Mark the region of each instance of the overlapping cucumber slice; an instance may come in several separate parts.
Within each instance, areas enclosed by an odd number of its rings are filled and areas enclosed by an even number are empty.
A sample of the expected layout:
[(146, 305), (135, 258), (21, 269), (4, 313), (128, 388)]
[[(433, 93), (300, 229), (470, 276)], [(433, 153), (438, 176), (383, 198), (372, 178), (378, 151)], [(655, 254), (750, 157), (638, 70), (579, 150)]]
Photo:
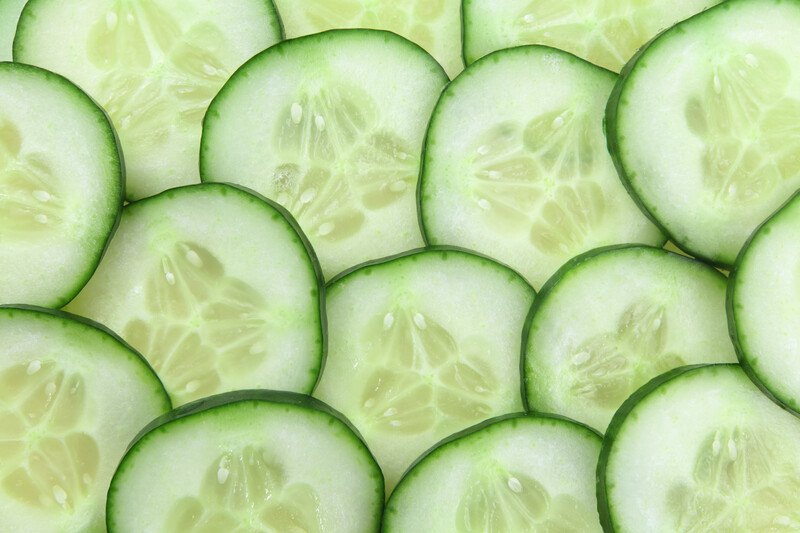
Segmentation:
[(510, 415), (490, 420), (446, 439), (419, 459), (403, 478), (387, 503), (383, 521), (383, 532), (394, 533), (430, 530), (466, 533), (520, 531), (568, 531), (597, 532), (601, 530), (596, 508), (595, 475), (601, 440), (596, 433), (569, 420), (542, 416)]
[(567, 51), (605, 68), (618, 72), (640, 47), (664, 29), (721, 2), (723, 0), (575, 0), (553, 1), (531, 0), (497, 0), (490, 2), (479, 0), (464, 0), (463, 7), (464, 31), (464, 55), (468, 65), (492, 51), (525, 44), (543, 44)]
[(275, 0), (288, 39), (332, 29), (353, 28), (368, 28), (392, 31), (418, 44), (431, 54), (444, 68), (450, 77), (457, 75), (464, 67), (461, 55), (461, 0), (408, 0), (401, 2), (384, 2), (372, 0)]
[(420, 188), (420, 211), (425, 234), (430, 243), (462, 246), (494, 257), (521, 272), (537, 289), (569, 258), (599, 246), (632, 242), (661, 245), (664, 237), (636, 206), (620, 182), (606, 149), (602, 121), (604, 109), (615, 79), (612, 74), (564, 52), (541, 46), (526, 46), (498, 52), (471, 66), (445, 90), (432, 118), (426, 141)]
[(3, 530), (48, 532), (95, 531), (103, 528), (106, 491), (114, 470), (128, 443), (143, 425), (170, 408), (169, 399), (157, 377), (140, 356), (117, 338), (99, 327), (60, 313), (33, 308), (0, 307), (0, 458), (0, 524)]
[(598, 473), (598, 495), (601, 517), (606, 527), (614, 531), (792, 531), (800, 528), (800, 420), (779, 407), (760, 392), (738, 365), (712, 365), (679, 369), (655, 379), (632, 396), (614, 417), (603, 444)]
[(535, 293), (514, 271), (488, 260), (459, 250), (441, 249), (414, 252), (354, 270), (329, 285), (327, 308), (329, 331), (329, 351), (325, 368), (314, 395), (343, 412), (361, 432), (382, 467), (389, 491), (416, 456), (444, 437), (491, 417), (520, 410), (519, 344), (523, 321)]
[(250, 193), (230, 185), (202, 184), (175, 189), (125, 207), (118, 233), (93, 279), (67, 308), (71, 311), (97, 320), (116, 330), (145, 356), (159, 374), (176, 405), (224, 391), (248, 388), (265, 388), (309, 392), (316, 382), (324, 349), (318, 268), (304, 238), (288, 215), (279, 208)]
[(94, 271), (117, 223), (121, 206), (124, 172), (113, 128), (102, 110), (77, 87), (62, 77), (35, 67), (11, 63), (0, 63), (0, 273), (0, 303), (23, 303), (55, 307), (61, 307), (77, 294)]
[(657, 375), (685, 364), (736, 362), (736, 355), (728, 334), (725, 307), (726, 278), (712, 267), (660, 249), (640, 246), (622, 246), (596, 250), (575, 258), (558, 271), (542, 290), (531, 311), (524, 348), (524, 369), (528, 406), (535, 411), (557, 413), (588, 424), (603, 432), (619, 406), (638, 388)]
[(232, 77), (212, 103), (205, 121), (200, 163), (203, 180), (239, 183), (258, 191), (287, 208), (296, 218), (314, 246), (327, 278), (357, 264), (423, 245), (417, 222), (415, 194), (422, 142), (430, 112), (447, 78), (437, 63), (419, 47), (389, 32), (368, 30), (337, 30), (284, 42), (257, 55)]
[(127, 198), (139, 199), (178, 185), (199, 181), (197, 161), (202, 120), (209, 103), (231, 74), (252, 55), (277, 42), (281, 37), (280, 24), (272, 3), (259, 0), (228, 0), (224, 2), (209, 0), (82, 0), (79, 9), (69, 0), (30, 0), (22, 13), (14, 45), (14, 60), (44, 67), (67, 76), (82, 87), (108, 111), (120, 136), (128, 172)]
[(20, 14), (28, 0), (0, 0), (0, 61), (11, 61), (12, 57), (12, 50), (13, 42)]
[(232, 532), (264, 531), (321, 533), (327, 531), (373, 532), (378, 531), (384, 498), (383, 480), (379, 469), (368, 449), (343, 417), (322, 403), (303, 395), (270, 391), (243, 391), (220, 395), (188, 405), (156, 420), (142, 431), (119, 466), (109, 489), (108, 510), (108, 529), (110, 533), (151, 531)]
[(648, 213), (682, 249), (722, 265), (731, 266), (746, 239), (756, 227), (800, 186), (800, 128), (800, 86), (795, 75), (800, 44), (800, 6), (793, 2), (731, 0), (674, 27), (657, 38), (627, 67), (608, 104), (607, 122), (610, 146), (624, 180)]

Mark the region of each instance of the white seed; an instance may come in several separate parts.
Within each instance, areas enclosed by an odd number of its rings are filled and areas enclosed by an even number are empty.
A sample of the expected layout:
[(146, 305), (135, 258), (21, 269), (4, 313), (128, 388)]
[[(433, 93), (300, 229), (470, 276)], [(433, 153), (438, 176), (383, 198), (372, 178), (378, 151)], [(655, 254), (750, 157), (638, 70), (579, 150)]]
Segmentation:
[(400, 180), (393, 182), (389, 187), (390, 190), (394, 192), (401, 192), (407, 189), (407, 184), (405, 181)]
[(393, 420), (389, 422), (389, 425), (393, 427), (397, 427), (401, 426), (401, 422), (397, 420)]
[(321, 236), (325, 236), (331, 233), (332, 233), (335, 228), (335, 224), (331, 222), (326, 222), (319, 226), (318, 231), (318, 235)]
[(45, 224), (48, 222), (48, 218), (46, 215), (42, 214), (38, 214), (34, 216), (34, 220), (39, 223), (41, 224)]
[(296, 102), (291, 105), (290, 115), (291, 113), (291, 119), (294, 124), (298, 124), (301, 122), (303, 114), (303, 107), (298, 103)]
[(203, 267), (203, 262), (199, 255), (193, 250), (189, 249), (185, 254), (187, 261), (195, 267), (199, 268)]
[(553, 120), (552, 124), (552, 128), (554, 129), (558, 129), (564, 125), (564, 120), (562, 116), (558, 116)]
[(67, 495), (63, 488), (58, 485), (53, 485), (52, 489), (54, 498), (57, 503), (62, 506), (66, 503), (67, 499)]
[(737, 457), (738, 453), (736, 444), (733, 438), (730, 438), (727, 443), (728, 451), (731, 460), (734, 461), (738, 458)]
[(41, 369), (42, 365), (41, 361), (37, 360), (32, 360), (27, 367), (26, 373), (29, 375), (32, 375), (36, 373)]
[(394, 323), (395, 320), (392, 312), (388, 312), (384, 317), (383, 322), (383, 328), (386, 330), (390, 329)]
[(209, 64), (205, 63), (204, 63), (202, 68), (204, 73), (207, 75), (212, 76), (216, 74), (217, 74), (218, 70), (213, 66)]
[(112, 11), (108, 11), (106, 15), (106, 24), (108, 31), (112, 31), (116, 28), (118, 21), (118, 17), (116, 13)]
[(302, 193), (300, 199), (300, 203), (307, 204), (313, 201), (316, 195), (316, 191), (315, 188), (308, 188)]
[(171, 285), (175, 285), (176, 280), (175, 279), (175, 275), (171, 272), (167, 271), (166, 273), (165, 271), (165, 278), (168, 284)]
[(714, 456), (718, 456), (721, 450), (720, 433), (721, 432), (717, 431), (714, 440), (712, 444), (712, 451)]
[(47, 191), (41, 190), (35, 190), (32, 192), (32, 196), (37, 200), (44, 203), (48, 202), (51, 198), (51, 196)]
[(265, 352), (266, 348), (263, 342), (257, 342), (250, 346), (249, 353), (251, 355), (256, 355)]
[(731, 196), (735, 196), (737, 191), (737, 187), (736, 184), (733, 183), (729, 186), (728, 191), (729, 195)]
[(560, 243), (559, 246), (559, 250), (564, 253), (569, 253), (569, 247), (564, 243)]
[(580, 366), (589, 360), (591, 356), (588, 351), (581, 351), (574, 355), (572, 359), (572, 364), (576, 366)]
[(656, 318), (652, 323), (652, 330), (656, 331), (659, 329), (660, 329), (662, 322), (661, 318)]
[(419, 313), (415, 313), (413, 320), (416, 326), (421, 330), (425, 330), (427, 327), (426, 319), (423, 315)]
[(395, 408), (393, 407), (389, 407), (391, 408), (386, 409), (383, 414), (384, 417), (390, 417), (395, 415), (399, 411)]
[(326, 126), (326, 124), (324, 118), (320, 115), (316, 115), (315, 120), (315, 124), (316, 128), (320, 131), (324, 131)]
[(484, 210), (490, 210), (491, 208), (491, 203), (487, 200), (482, 198), (477, 201), (479, 207)]
[(488, 171), (488, 177), (491, 179), (499, 179), (501, 176), (501, 172), (495, 170), (492, 170)]
[(92, 483), (92, 479), (90, 475), (86, 473), (85, 472), (82, 476), (82, 480), (85, 485), (89, 485)]
[(55, 382), (51, 382), (47, 384), (45, 388), (45, 392), (48, 397), (52, 397), (55, 393), (57, 388)]
[(491, 148), (487, 145), (482, 145), (477, 148), (477, 153), (480, 155), (485, 155), (489, 153)]
[(375, 402), (376, 401), (372, 398), (368, 398), (364, 403), (364, 407), (368, 409), (374, 406)]
[(200, 381), (198, 380), (193, 380), (188, 382), (185, 386), (185, 391), (189, 393), (192, 393), (198, 390), (200, 386)]
[(532, 24), (536, 19), (534, 15), (530, 13), (527, 14), (523, 16), (523, 20), (525, 23)]
[(396, 158), (402, 161), (406, 160), (409, 156), (407, 153), (400, 151), (401, 152), (397, 152), (394, 154)]
[(759, 61), (757, 57), (754, 55), (750, 53), (749, 53), (745, 55), (745, 61), (749, 67), (755, 68), (759, 65)]
[(510, 490), (516, 493), (521, 493), (523, 489), (521, 482), (516, 478), (514, 477), (510, 477), (507, 482), (508, 486)]
[(474, 392), (479, 393), (484, 393), (489, 391), (484, 387), (480, 386), (476, 386), (475, 388), (474, 386)]
[(134, 22), (134, 18), (133, 14), (129, 12), (126, 16), (126, 20), (128, 23), (132, 23)]
[(229, 476), (230, 472), (226, 467), (220, 466), (217, 471), (217, 480), (219, 484), (225, 484)]
[(721, 81), (718, 75), (716, 74), (715, 73), (713, 80), (713, 86), (715, 93), (720, 94), (722, 89), (721, 85)]

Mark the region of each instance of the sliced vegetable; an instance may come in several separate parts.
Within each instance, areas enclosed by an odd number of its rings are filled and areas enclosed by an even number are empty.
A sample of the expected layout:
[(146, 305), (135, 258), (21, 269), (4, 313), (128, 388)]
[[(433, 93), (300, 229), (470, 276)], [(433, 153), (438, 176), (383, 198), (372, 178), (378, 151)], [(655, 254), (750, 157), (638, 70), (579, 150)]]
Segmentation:
[(229, 184), (203, 184), (174, 189), (124, 207), (120, 228), (95, 276), (67, 309), (100, 321), (118, 332), (148, 359), (160, 376), (176, 405), (219, 392), (248, 388), (267, 388), (309, 393), (317, 379), (324, 351), (320, 278), (316, 260), (302, 234), (285, 211), (259, 197)]
[(418, 226), (414, 193), (417, 184), (421, 147), (429, 115), (447, 78), (437, 63), (418, 46), (389, 32), (370, 30), (336, 30), (284, 42), (257, 55), (236, 73), (212, 102), (205, 120), (200, 163), (203, 180), (239, 183), (258, 191), (284, 206), (295, 216), (313, 244), (327, 278), (361, 262), (408, 250), (423, 243)]
[(383, 479), (372, 455), (346, 420), (324, 404), (302, 395), (269, 391), (243, 391), (220, 395), (188, 405), (156, 420), (142, 431), (121, 463), (112, 481), (108, 498), (108, 533), (161, 531), (168, 532), (234, 532), (255, 531), (300, 532), (346, 531), (355, 533), (378, 532), (384, 499)]
[(127, 197), (131, 200), (147, 197), (169, 188), (198, 181), (198, 153), (202, 119), (210, 101), (235, 69), (254, 54), (279, 41), (281, 37), (280, 21), (270, 0), (82, 0), (77, 4), (71, 0), (30, 0), (22, 13), (14, 43), (14, 60), (44, 67), (67, 76), (81, 86), (107, 110), (117, 129), (124, 150), (128, 174)]
[(0, 307), (0, 464), (0, 530), (11, 532), (61, 533), (67, 531), (103, 531), (106, 492), (113, 473), (129, 442), (144, 424), (171, 408), (169, 398), (155, 374), (141, 357), (117, 337), (98, 325), (63, 313), (37, 308)]
[(604, 108), (616, 78), (613, 74), (566, 53), (546, 47), (528, 46), (496, 52), (470, 67), (446, 88), (434, 112), (426, 140), (420, 187), (420, 218), (427, 240), (433, 244), (462, 246), (492, 256), (521, 272), (537, 289), (569, 258), (598, 246), (634, 242), (661, 246), (665, 238), (639, 210), (622, 185), (606, 149), (602, 123)]
[(0, 274), (0, 304), (23, 303), (54, 307), (63, 306), (79, 292), (96, 268), (118, 221), (124, 186), (124, 171), (114, 131), (105, 113), (79, 88), (60, 76), (32, 66), (0, 62)]
[(11, 61), (12, 57), (12, 46), (20, 14), (25, 5), (28, 0), (0, 0), (0, 61)]
[(432, 531), (457, 531), (461, 533), (544, 531), (601, 532), (595, 496), (595, 472), (602, 439), (590, 429), (565, 419), (543, 416), (511, 415), (490, 420), (447, 439), (425, 454), (402, 479), (387, 503), (382, 531), (389, 533)]
[(519, 359), (520, 338), (525, 317), (535, 293), (515, 272), (488, 259), (455, 249), (435, 249), (412, 252), (357, 268), (332, 281), (328, 288), (329, 352), (325, 368), (314, 395), (344, 413), (362, 433), (384, 472), (388, 492), (416, 457), (444, 437), (488, 418), (521, 410)]

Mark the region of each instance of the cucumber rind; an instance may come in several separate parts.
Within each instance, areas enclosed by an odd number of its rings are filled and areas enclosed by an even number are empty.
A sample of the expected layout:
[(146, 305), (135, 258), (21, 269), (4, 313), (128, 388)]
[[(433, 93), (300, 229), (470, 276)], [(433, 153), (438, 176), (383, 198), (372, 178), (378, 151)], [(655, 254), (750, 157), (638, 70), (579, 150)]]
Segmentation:
[[(116, 190), (117, 206), (111, 223), (106, 230), (106, 237), (102, 246), (96, 251), (96, 255), (88, 264), (83, 275), (77, 278), (74, 284), (60, 294), (54, 295), (50, 302), (41, 302), (47, 307), (55, 309), (63, 307), (73, 299), (88, 282), (96, 270), (107, 250), (120, 223), (126, 188), (126, 172), (124, 158), (119, 137), (108, 114), (93, 98), (64, 76), (37, 66), (14, 62), (0, 62), (3, 67), (24, 72), (30, 72), (42, 77), (49, 83), (56, 84), (73, 98), (79, 100), (87, 112), (91, 111), (98, 124), (103, 128), (107, 130), (110, 149), (107, 155), (111, 157), (111, 165), (116, 171), (117, 177), (113, 180)], [(27, 302), (17, 302), (22, 305)]]
[(759, 389), (766, 396), (781, 407), (786, 410), (800, 417), (800, 401), (791, 399), (779, 393), (769, 385), (769, 379), (761, 375), (750, 359), (749, 351), (737, 325), (736, 297), (738, 273), (746, 258), (751, 245), (757, 241), (762, 235), (762, 230), (769, 228), (772, 222), (781, 218), (782, 213), (794, 203), (800, 200), (800, 189), (754, 230), (741, 249), (735, 262), (730, 271), (726, 294), (726, 312), (728, 320), (728, 331), (741, 367), (750, 379)]
[[(374, 479), (377, 485), (378, 498), (382, 501), (384, 497), (384, 477), (372, 453), (366, 445), (361, 435), (345, 416), (323, 402), (308, 395), (292, 392), (261, 389), (250, 389), (222, 393), (190, 402), (156, 418), (142, 429), (129, 445), (114, 474), (108, 490), (106, 502), (106, 524), (108, 531), (113, 531), (117, 528), (112, 519), (113, 503), (112, 495), (116, 493), (118, 476), (128, 468), (128, 462), (138, 454), (139, 447), (146, 443), (149, 437), (162, 431), (169, 425), (218, 409), (245, 403), (255, 404), (261, 402), (294, 406), (304, 410), (324, 413), (332, 418), (331, 423), (338, 422), (344, 426), (352, 437), (355, 445), (359, 447), (361, 452), (370, 458), (373, 472), (370, 477)], [(383, 512), (383, 506), (378, 506), (375, 521), (379, 525)]]

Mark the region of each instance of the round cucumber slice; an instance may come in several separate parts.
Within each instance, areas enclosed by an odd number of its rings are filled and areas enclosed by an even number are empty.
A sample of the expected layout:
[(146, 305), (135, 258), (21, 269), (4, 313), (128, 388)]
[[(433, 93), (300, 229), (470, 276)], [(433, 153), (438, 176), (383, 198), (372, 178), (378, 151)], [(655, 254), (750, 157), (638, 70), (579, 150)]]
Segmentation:
[(668, 30), (644, 48), (626, 68), (609, 101), (607, 119), (609, 145), (624, 181), (643, 207), (677, 245), (694, 255), (724, 266), (731, 266), (750, 233), (800, 186), (800, 76), (795, 75), (800, 66), (800, 2), (772, 0), (729, 0)]
[(125, 206), (118, 233), (93, 279), (66, 309), (99, 321), (117, 331), (144, 355), (159, 374), (176, 405), (215, 393), (246, 388), (266, 388), (309, 393), (317, 380), (325, 345), (322, 323), (321, 276), (313, 252), (292, 219), (282, 209), (242, 189), (226, 184), (201, 184), (174, 189)]
[(294, 215), (312, 242), (327, 278), (359, 263), (400, 252), (423, 245), (418, 225), (414, 192), (418, 178), (420, 154), (428, 118), (447, 77), (436, 62), (418, 46), (389, 32), (372, 30), (335, 30), (281, 43), (254, 57), (231, 78), (210, 106), (204, 125), (200, 164), (203, 181), (241, 183), (280, 203)]
[(731, 331), (743, 367), (758, 384), (785, 405), (800, 413), (800, 356), (797, 349), (800, 344), (800, 306), (796, 298), (798, 284), (797, 271), (800, 260), (800, 251), (796, 246), (800, 233), (800, 196), (796, 194), (790, 201), (763, 224), (754, 234), (738, 259), (728, 290), (728, 314)]
[(567, 51), (605, 68), (618, 72), (640, 47), (662, 30), (723, 1), (719, 0), (564, 0), (554, 1), (532, 0), (463, 0), (464, 39), (464, 56), (468, 65), (494, 51), (524, 44), (543, 44)]
[(124, 185), (124, 171), (114, 131), (106, 115), (84, 92), (62, 77), (38, 68), (14, 63), (0, 63), (0, 273), (0, 304), (21, 303), (60, 308), (77, 294), (93, 273), (116, 226), (121, 208)]
[(464, 67), (461, 55), (461, 0), (406, 0), (402, 2), (376, 2), (372, 0), (274, 0), (282, 19), (287, 38), (293, 38), (332, 29), (353, 28), (367, 28), (389, 30), (418, 44), (431, 54), (444, 68), (450, 77), (456, 76)]
[(327, 406), (307, 396), (269, 391), (241, 391), (220, 395), (185, 406), (155, 421), (142, 431), (121, 463), (111, 483), (108, 495), (108, 532), (112, 533), (161, 531), (170, 532), (233, 532), (260, 531), (320, 533), (324, 531), (378, 532), (384, 499), (383, 480), (378, 466), (367, 448), (347, 421)]
[(63, 313), (37, 308), (0, 307), (0, 420), (0, 530), (12, 532), (58, 533), (68, 531), (99, 531), (103, 529), (107, 487), (127, 445), (144, 424), (170, 409), (169, 398), (157, 377), (141, 357), (118, 338), (98, 325)]
[(545, 286), (531, 309), (524, 346), (524, 370), (528, 407), (533, 410), (563, 414), (604, 432), (617, 409), (633, 392), (652, 378), (676, 367), (690, 364), (736, 362), (736, 355), (727, 331), (725, 304), (726, 278), (713, 267), (660, 249), (640, 246), (623, 246), (595, 250), (569, 261)]
[(0, 61), (11, 61), (12, 57), (12, 47), (19, 17), (27, 1), (28, 0), (0, 0)]
[(442, 248), (411, 252), (357, 268), (330, 282), (327, 293), (329, 349), (326, 365), (314, 395), (344, 413), (361, 432), (383, 469), (389, 492), (404, 471), (424, 451), (444, 437), (491, 417), (521, 410), (519, 352), (524, 318), (534, 298), (534, 290), (515, 272), (488, 259), (460, 250)]
[(569, 258), (599, 246), (632, 242), (661, 246), (665, 239), (658, 230), (639, 210), (622, 185), (606, 149), (602, 123), (604, 109), (616, 76), (567, 53), (546, 47), (528, 46), (499, 51), (471, 66), (447, 87), (435, 109), (427, 135), (419, 192), (421, 225), (430, 244), (461, 246), (486, 254), (514, 267), (537, 289)]
[(414, 533), (422, 531), (457, 531), (461, 533), (540, 531), (553, 532), (601, 532), (595, 493), (595, 473), (602, 439), (592, 430), (568, 420), (547, 416), (509, 415), (490, 420), (450, 437), (425, 454), (404, 476), (387, 503), (382, 530), (387, 533)]
[(800, 421), (764, 396), (737, 365), (711, 365), (678, 369), (654, 379), (626, 401), (614, 418), (605, 437), (598, 467), (598, 498), (600, 515), (606, 531), (633, 532), (689, 531), (698, 532), (735, 531), (793, 531), (800, 528)]
[(198, 154), (202, 119), (211, 100), (231, 74), (248, 58), (281, 39), (280, 23), (272, 3), (264, 0), (81, 0), (78, 6), (73, 0), (29, 0), (21, 15), (14, 43), (14, 60), (44, 67), (64, 75), (79, 84), (108, 111), (119, 134), (125, 155), (128, 179), (127, 194), (129, 200), (140, 199), (173, 187), (199, 181)]

